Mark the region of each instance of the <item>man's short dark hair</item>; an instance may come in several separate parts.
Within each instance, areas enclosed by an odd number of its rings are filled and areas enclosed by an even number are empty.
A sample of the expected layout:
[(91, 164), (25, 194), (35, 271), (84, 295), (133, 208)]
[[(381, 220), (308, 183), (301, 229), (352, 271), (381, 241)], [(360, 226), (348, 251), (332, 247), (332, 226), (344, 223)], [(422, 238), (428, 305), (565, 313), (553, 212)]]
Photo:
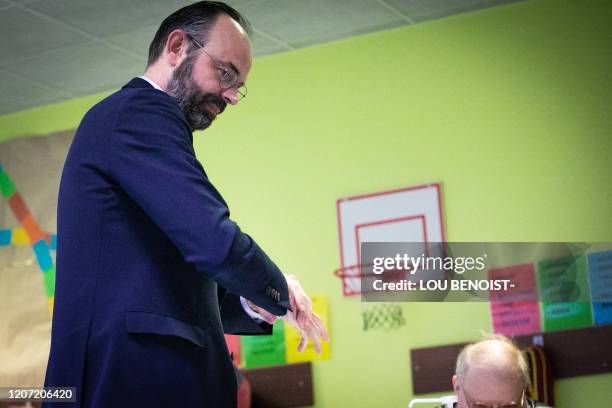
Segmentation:
[(160, 57), (162, 53), (170, 33), (177, 29), (183, 30), (189, 35), (199, 40), (202, 44), (206, 43), (207, 37), (210, 30), (219, 15), (225, 14), (234, 19), (250, 36), (252, 32), (249, 22), (236, 10), (230, 6), (220, 2), (210, 1), (200, 1), (180, 9), (170, 15), (162, 22), (153, 39), (149, 47), (149, 52), (147, 66), (151, 65)]

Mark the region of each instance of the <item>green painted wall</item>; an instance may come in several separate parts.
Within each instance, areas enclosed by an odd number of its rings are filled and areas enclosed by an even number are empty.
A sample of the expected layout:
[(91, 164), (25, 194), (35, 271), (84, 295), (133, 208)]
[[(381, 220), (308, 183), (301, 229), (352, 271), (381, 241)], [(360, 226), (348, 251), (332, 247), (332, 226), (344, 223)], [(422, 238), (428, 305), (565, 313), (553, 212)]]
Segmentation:
[[(339, 263), (335, 207), (337, 197), (435, 181), (442, 181), (447, 238), (452, 241), (612, 241), (611, 193), (612, 121), (612, 4), (608, 1), (541, 1), (532, 0), (256, 60), (249, 84), (249, 96), (238, 107), (228, 110), (209, 131), (195, 137), (196, 149), (209, 174), (227, 198), (236, 220), (261, 243), (286, 273), (298, 274), (309, 292), (329, 294), (331, 304), (332, 360), (314, 364), (317, 407), (405, 407), (412, 396), (408, 349), (477, 339), (482, 330), (492, 330), (487, 304), (404, 304), (407, 326), (397, 331), (362, 332), (360, 299), (341, 297), (339, 280), (332, 273)], [(86, 109), (104, 95), (95, 96), (0, 117), (0, 139), (73, 128)], [(559, 408), (608, 405), (612, 397), (612, 374), (557, 381), (556, 392)]]

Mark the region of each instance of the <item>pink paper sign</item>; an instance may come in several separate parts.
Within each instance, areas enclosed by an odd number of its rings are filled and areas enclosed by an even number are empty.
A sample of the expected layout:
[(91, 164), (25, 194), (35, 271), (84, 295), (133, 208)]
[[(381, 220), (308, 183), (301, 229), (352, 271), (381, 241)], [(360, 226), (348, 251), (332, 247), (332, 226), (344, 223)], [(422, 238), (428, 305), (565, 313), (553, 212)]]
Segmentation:
[(225, 338), (228, 348), (228, 349), (231, 354), (234, 365), (239, 367), (242, 365), (241, 352), (241, 347), (240, 336), (234, 335), (225, 334)]
[(537, 289), (533, 264), (523, 264), (489, 270), (489, 279), (509, 279), (515, 286), (504, 292), (490, 292), (490, 306), (494, 331), (507, 336), (523, 335), (541, 332), (540, 306), (537, 300)]

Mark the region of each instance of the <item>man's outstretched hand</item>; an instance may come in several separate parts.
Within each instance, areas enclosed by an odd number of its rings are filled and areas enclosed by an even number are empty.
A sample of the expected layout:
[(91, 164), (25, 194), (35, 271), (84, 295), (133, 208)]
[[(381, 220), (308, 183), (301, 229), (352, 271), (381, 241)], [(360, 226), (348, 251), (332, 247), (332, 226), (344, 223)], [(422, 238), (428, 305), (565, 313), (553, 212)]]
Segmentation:
[[(298, 280), (294, 275), (287, 275), (286, 280), (288, 285), (289, 295), (292, 311), (288, 311), (286, 315), (282, 317), (287, 323), (294, 327), (300, 332), (301, 340), (298, 346), (298, 351), (301, 352), (305, 349), (309, 341), (312, 340), (317, 353), (321, 353), (321, 339), (329, 343), (329, 335), (327, 330), (320, 318), (312, 309), (312, 302), (309, 296), (306, 294)], [(267, 323), (273, 324), (277, 317), (273, 314), (258, 306), (248, 301), (249, 306), (255, 311), (261, 315)]]
[(306, 348), (309, 340), (312, 340), (317, 353), (321, 354), (321, 339), (329, 343), (329, 335), (327, 330), (320, 318), (312, 309), (312, 302), (309, 296), (304, 291), (297, 278), (293, 275), (288, 275), (286, 278), (289, 290), (289, 295), (291, 306), (293, 310), (288, 312), (283, 318), (286, 322), (294, 327), (300, 332), (301, 340), (298, 346), (298, 351), (301, 352)]

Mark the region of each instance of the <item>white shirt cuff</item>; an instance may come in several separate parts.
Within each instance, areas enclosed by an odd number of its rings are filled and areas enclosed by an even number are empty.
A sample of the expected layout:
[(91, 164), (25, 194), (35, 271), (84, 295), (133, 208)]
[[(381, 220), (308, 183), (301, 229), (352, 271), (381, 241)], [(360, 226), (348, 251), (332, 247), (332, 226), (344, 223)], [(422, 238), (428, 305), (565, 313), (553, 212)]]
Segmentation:
[(258, 313), (251, 309), (247, 302), (247, 300), (241, 296), (240, 297), (240, 301), (243, 308), (246, 313), (257, 323), (261, 323), (265, 321), (263, 317)]

